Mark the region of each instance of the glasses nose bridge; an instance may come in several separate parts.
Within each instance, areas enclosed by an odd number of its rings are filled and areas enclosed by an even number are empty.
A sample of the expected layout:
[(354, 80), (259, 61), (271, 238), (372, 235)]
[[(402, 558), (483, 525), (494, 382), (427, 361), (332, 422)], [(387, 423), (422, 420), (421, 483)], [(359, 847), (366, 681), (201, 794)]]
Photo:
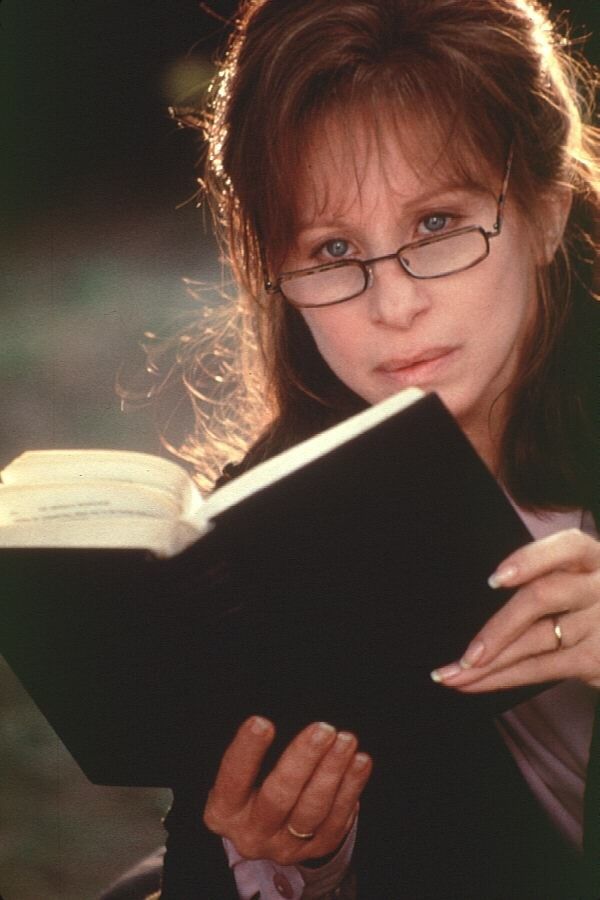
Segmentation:
[[(374, 286), (374, 289), (367, 294), (369, 315), (372, 320), (380, 324), (404, 330), (410, 328), (415, 317), (428, 308), (431, 302), (427, 292), (422, 289), (420, 282), (411, 277), (397, 279), (401, 271), (404, 276), (412, 276), (402, 263), (399, 251), (363, 261), (368, 277), (368, 282), (365, 290)], [(385, 278), (375, 283), (374, 268), (377, 263), (391, 263), (395, 261), (395, 269), (386, 273)]]
[(386, 261), (395, 260), (400, 270), (404, 271), (407, 276), (411, 274), (401, 261), (400, 253), (400, 249), (392, 253), (372, 258), (364, 261), (364, 264), (367, 277), (367, 282), (366, 289), (370, 289), (373, 285), (374, 281), (374, 266), (379, 263)]

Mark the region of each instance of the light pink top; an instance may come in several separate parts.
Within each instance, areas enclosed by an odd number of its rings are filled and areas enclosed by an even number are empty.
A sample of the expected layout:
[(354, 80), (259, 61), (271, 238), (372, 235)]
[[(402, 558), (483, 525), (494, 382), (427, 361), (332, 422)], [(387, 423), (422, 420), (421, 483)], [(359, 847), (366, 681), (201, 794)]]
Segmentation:
[[(576, 680), (568, 680), (502, 715), (498, 721), (498, 728), (532, 791), (551, 820), (567, 842), (578, 849), (582, 848), (583, 818), (583, 799), (595, 704), (598, 695), (595, 689)], [(516, 509), (536, 540), (566, 528), (575, 527), (597, 536), (592, 518), (579, 512), (555, 513), (539, 516)]]
[[(530, 788), (554, 824), (570, 844), (580, 849), (582, 842), (583, 798), (594, 710), (597, 692), (579, 681), (568, 680), (504, 714), (498, 719), (498, 727)], [(356, 838), (356, 824), (334, 859), (318, 870), (292, 866), (282, 866), (268, 860), (244, 860), (231, 842), (223, 839), (229, 863), (234, 872), (239, 898), (249, 900), (259, 892), (261, 900), (315, 900), (337, 885), (349, 863)], [(532, 514), (515, 507), (534, 538), (538, 539), (567, 528), (576, 527), (597, 536), (592, 518), (579, 512)]]

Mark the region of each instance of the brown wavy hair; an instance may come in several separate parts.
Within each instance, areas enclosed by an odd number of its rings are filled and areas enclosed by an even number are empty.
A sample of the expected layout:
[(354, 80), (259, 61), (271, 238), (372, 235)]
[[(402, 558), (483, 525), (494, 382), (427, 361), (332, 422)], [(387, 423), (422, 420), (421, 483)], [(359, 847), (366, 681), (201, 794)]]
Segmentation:
[[(544, 233), (544, 204), (559, 191), (571, 192), (572, 205), (562, 240), (552, 261), (538, 268), (538, 314), (521, 356), (518, 375), (509, 392), (499, 474), (514, 498), (524, 505), (554, 508), (576, 505), (598, 506), (599, 309), (594, 293), (600, 218), (600, 137), (592, 122), (596, 78), (593, 69), (570, 51), (568, 40), (552, 25), (544, 8), (531, 0), (248, 0), (241, 8), (223, 63), (211, 88), (203, 125), (207, 138), (205, 185), (222, 245), (239, 287), (235, 297), (220, 313), (225, 329), (235, 324), (235, 342), (223, 341), (221, 381), (227, 382), (227, 411), (221, 431), (214, 415), (208, 433), (206, 403), (197, 414), (197, 431), (186, 441), (181, 451), (206, 471), (211, 461), (218, 469), (227, 454), (254, 443), (245, 465), (253, 464), (365, 406), (334, 375), (322, 359), (300, 314), (277, 295), (264, 296), (265, 273), (277, 273), (294, 236), (296, 212), (295, 188), (303, 170), (303, 148), (324, 117), (367, 110), (377, 131), (377, 120), (395, 125), (399, 138), (406, 115), (427, 123), (446, 164), (475, 181), (501, 170), (509, 145), (515, 149), (510, 193), (534, 233)], [(204, 401), (204, 390), (194, 386), (194, 375), (205, 356), (205, 334), (201, 326), (180, 359), (190, 386)], [(218, 345), (213, 328), (211, 351)]]

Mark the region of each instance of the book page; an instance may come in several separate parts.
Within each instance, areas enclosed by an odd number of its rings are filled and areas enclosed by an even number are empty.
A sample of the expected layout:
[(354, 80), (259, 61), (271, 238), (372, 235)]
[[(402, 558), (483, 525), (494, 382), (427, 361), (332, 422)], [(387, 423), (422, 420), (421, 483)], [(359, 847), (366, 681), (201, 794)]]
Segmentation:
[(49, 526), (58, 520), (76, 520), (82, 523), (98, 517), (108, 518), (112, 520), (133, 515), (152, 518), (176, 520), (180, 517), (177, 504), (164, 492), (137, 485), (130, 485), (118, 482), (105, 481), (88, 484), (66, 484), (7, 486), (0, 489), (0, 525), (3, 529), (19, 523), (43, 523)]
[(55, 483), (73, 483), (86, 497), (90, 485), (99, 482), (111, 482), (119, 489), (118, 485), (135, 485), (160, 490), (177, 508), (182, 519), (194, 515), (202, 522), (200, 510), (204, 502), (195, 484), (185, 469), (175, 462), (150, 454), (128, 451), (100, 450), (67, 450), (27, 451), (11, 462), (0, 474), (4, 486), (15, 487), (30, 485), (47, 485)]
[(6, 528), (0, 528), (0, 548), (71, 548), (147, 550), (159, 557), (170, 557), (182, 551), (201, 536), (198, 531), (186, 522), (155, 518), (150, 516), (128, 515), (123, 511), (115, 516), (91, 516), (82, 521), (79, 517), (53, 519), (49, 521), (20, 521)]

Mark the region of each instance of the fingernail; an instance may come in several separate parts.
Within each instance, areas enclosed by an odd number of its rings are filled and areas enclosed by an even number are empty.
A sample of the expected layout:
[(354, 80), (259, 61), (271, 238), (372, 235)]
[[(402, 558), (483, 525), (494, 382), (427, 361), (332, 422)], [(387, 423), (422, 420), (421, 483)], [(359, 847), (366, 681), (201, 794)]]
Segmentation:
[(459, 663), (460, 667), (464, 670), (469, 669), (476, 664), (483, 654), (485, 648), (483, 642), (477, 641), (469, 646)]
[(269, 729), (270, 725), (269, 721), (261, 717), (256, 716), (252, 718), (250, 731), (256, 735), (262, 735), (266, 733)]
[(450, 665), (433, 670), (430, 674), (431, 679), (436, 683), (441, 683), (459, 674), (463, 671), (459, 664), (450, 664)]
[(488, 584), (493, 590), (503, 586), (511, 581), (517, 575), (517, 569), (513, 566), (508, 566), (503, 568), (500, 568), (489, 577)]
[(319, 722), (316, 726), (311, 735), (311, 743), (316, 746), (322, 745), (330, 739), (335, 730), (330, 724), (323, 722)]
[(362, 770), (369, 764), (370, 758), (367, 754), (363, 753), (357, 753), (354, 758), (353, 765), (355, 769)]
[(341, 754), (346, 753), (353, 741), (353, 735), (347, 732), (339, 732), (332, 748), (335, 753)]

